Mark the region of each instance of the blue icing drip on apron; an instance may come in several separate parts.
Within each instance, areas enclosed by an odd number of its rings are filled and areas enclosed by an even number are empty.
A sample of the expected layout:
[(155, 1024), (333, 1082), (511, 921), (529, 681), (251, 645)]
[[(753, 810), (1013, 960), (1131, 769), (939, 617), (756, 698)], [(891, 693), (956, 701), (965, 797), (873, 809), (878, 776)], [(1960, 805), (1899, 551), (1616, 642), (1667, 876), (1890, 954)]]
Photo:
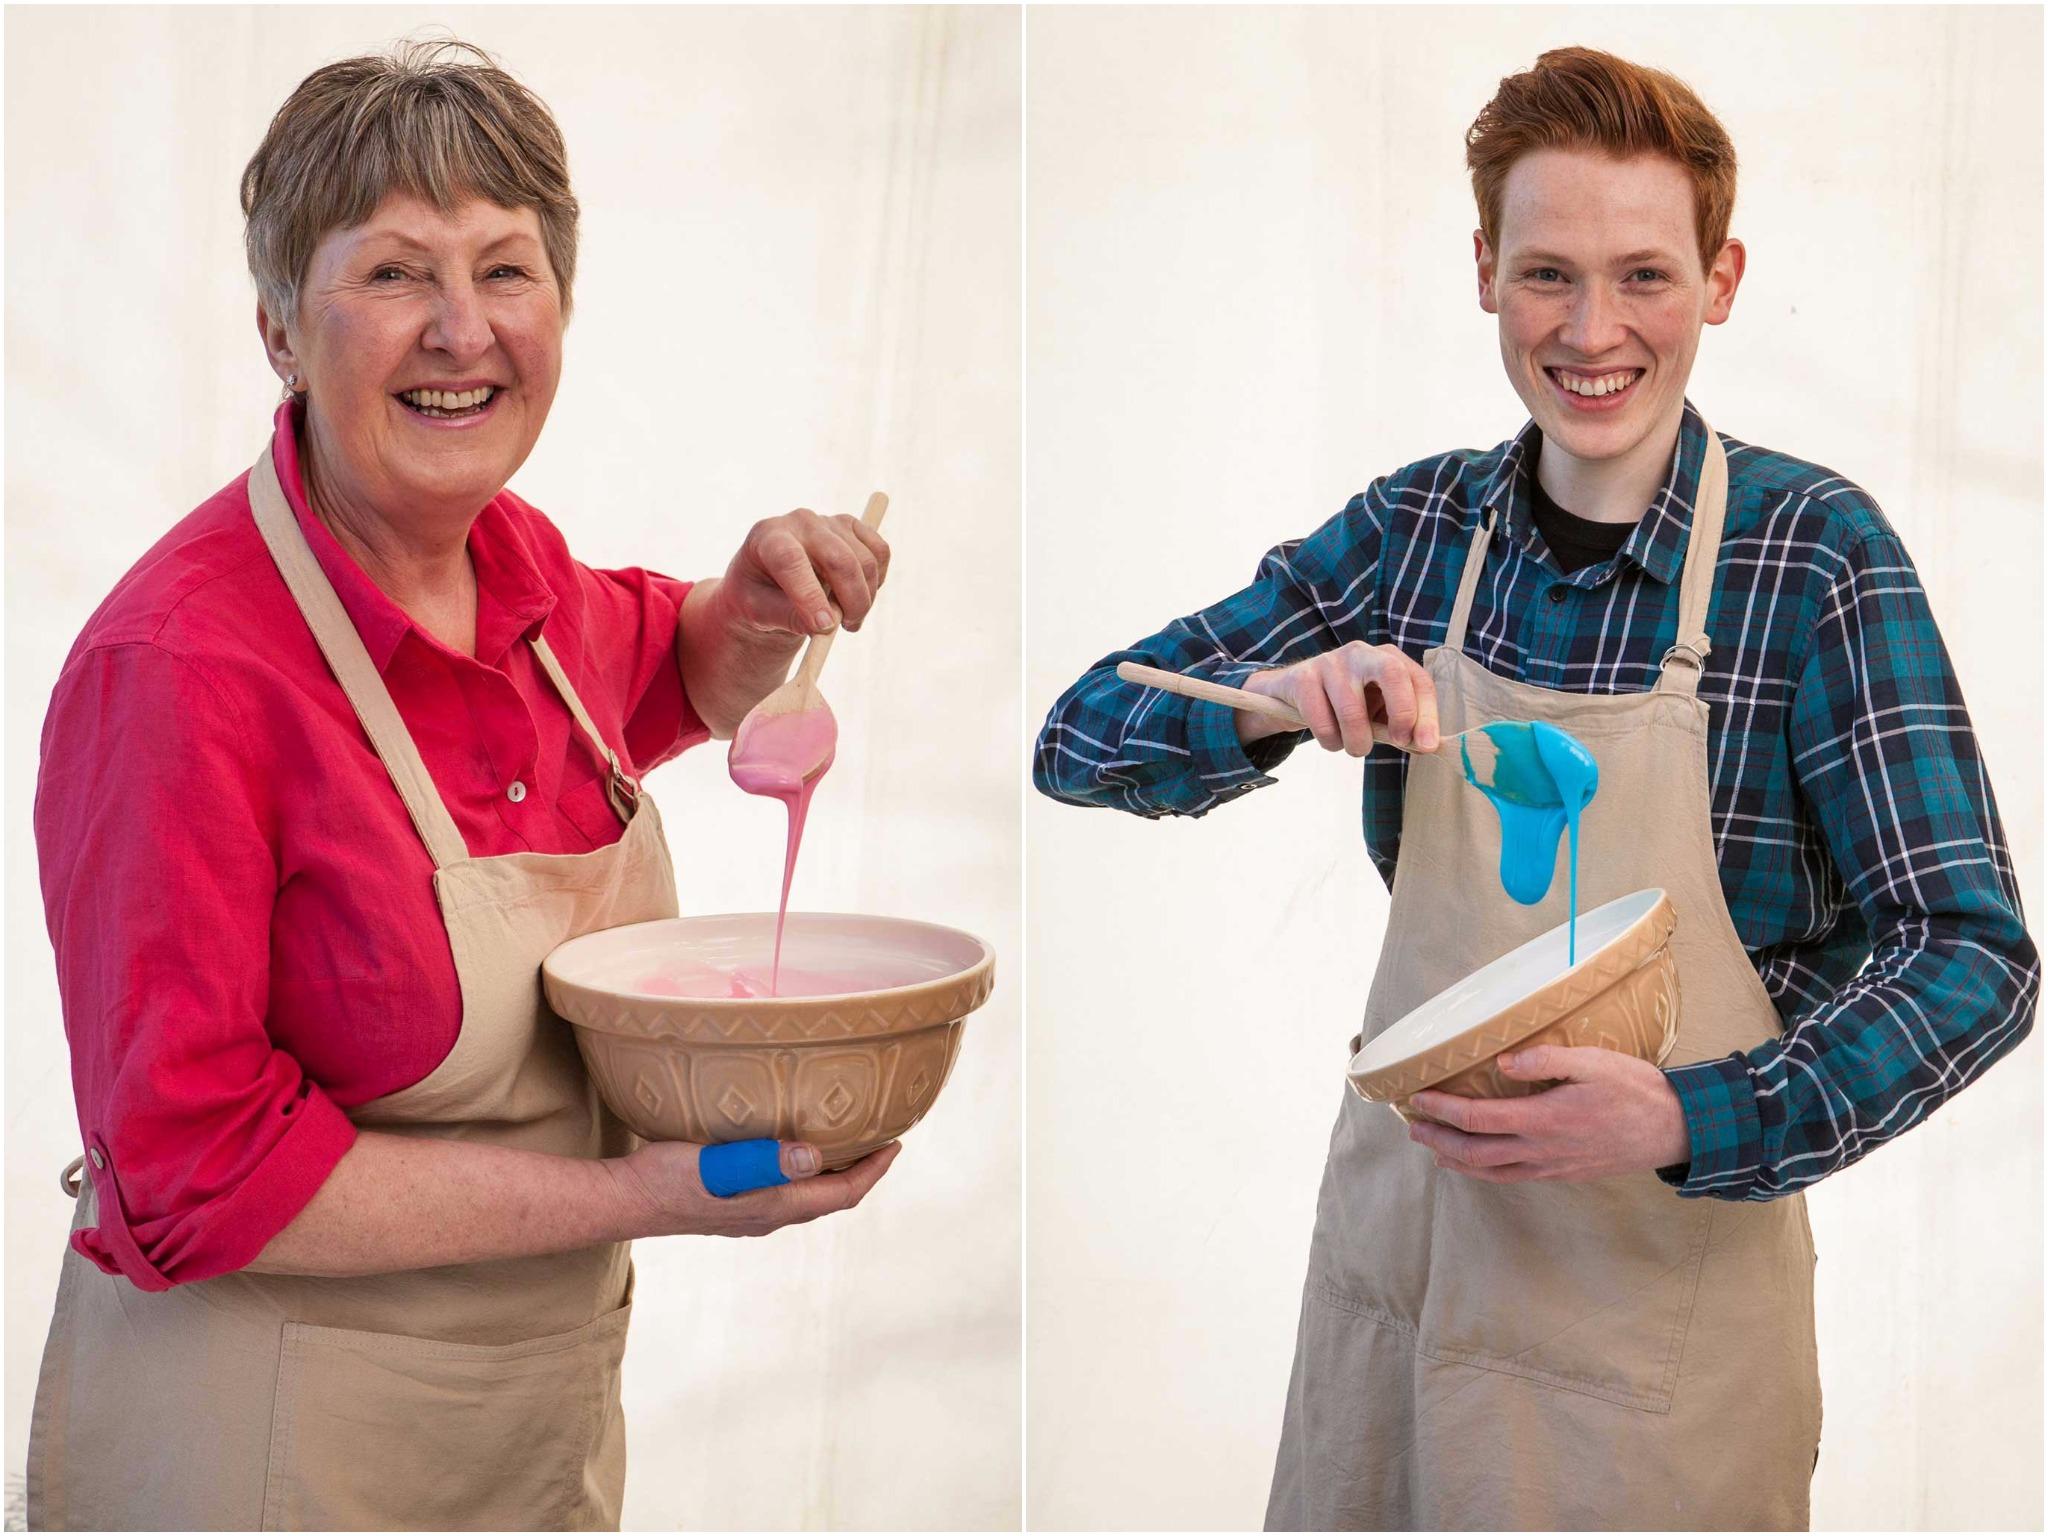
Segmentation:
[(1576, 964), (1577, 875), (1580, 813), (1597, 791), (1598, 766), (1587, 748), (1566, 731), (1541, 721), (1526, 725), (1507, 721), (1481, 728), (1497, 749), (1491, 784), (1478, 784), (1468, 749), (1461, 744), (1467, 777), (1496, 808), (1502, 827), (1500, 876), (1505, 893), (1520, 904), (1533, 905), (1543, 900), (1551, 884), (1560, 834), (1570, 832), (1568, 963)]

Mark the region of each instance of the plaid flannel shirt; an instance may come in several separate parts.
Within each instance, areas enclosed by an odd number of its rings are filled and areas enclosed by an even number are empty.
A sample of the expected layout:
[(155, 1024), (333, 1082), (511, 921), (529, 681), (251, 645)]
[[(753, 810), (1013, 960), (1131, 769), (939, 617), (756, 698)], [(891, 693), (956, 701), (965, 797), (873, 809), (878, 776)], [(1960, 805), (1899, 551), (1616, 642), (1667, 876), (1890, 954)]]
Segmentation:
[[(1708, 621), (1711, 651), (1697, 692), (1709, 707), (1712, 832), (1723, 890), (1738, 934), (1786, 1026), (1782, 1036), (1746, 1053), (1669, 1070), (1691, 1133), (1691, 1164), (1664, 1176), (1682, 1195), (1763, 1200), (1802, 1189), (1912, 1127), (2022, 1040), (2032, 1024), (2041, 977), (1991, 788), (1957, 682), (1912, 563), (1872, 497), (1832, 471), (1724, 436), (1729, 475), (1727, 516)], [(1541, 442), (1535, 423), (1493, 450), (1441, 453), (1378, 480), (1314, 533), (1271, 550), (1248, 587), (1097, 663), (1054, 704), (1036, 745), (1034, 783), (1056, 799), (1150, 815), (1200, 815), (1263, 784), (1306, 732), (1239, 744), (1231, 710), (1122, 683), (1113, 668), (1128, 659), (1229, 683), (1355, 640), (1396, 644), (1413, 659), (1442, 642), (1472, 531), (1490, 503), (1505, 517), (1475, 595), (1464, 652), (1496, 674), (1556, 690), (1601, 694), (1649, 690), (1676, 631), (1678, 593), (1706, 427), (1688, 401), (1670, 474), (1617, 556), (1564, 577), (1535, 531), (1526, 480)], [(1363, 761), (1363, 824), (1368, 853), (1390, 885), (1398, 856), (1406, 757), (1381, 745)]]

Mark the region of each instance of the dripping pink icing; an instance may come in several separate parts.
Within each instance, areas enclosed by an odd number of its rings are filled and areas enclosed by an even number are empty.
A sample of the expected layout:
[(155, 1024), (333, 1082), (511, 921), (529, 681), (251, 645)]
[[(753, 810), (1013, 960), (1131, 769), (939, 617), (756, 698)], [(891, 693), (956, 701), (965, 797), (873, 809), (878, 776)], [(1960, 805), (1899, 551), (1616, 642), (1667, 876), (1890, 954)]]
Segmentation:
[[(748, 719), (733, 742), (728, 762), (731, 778), (744, 791), (783, 800), (789, 817), (783, 877), (768, 995), (779, 995), (780, 953), (793, 872), (812, 793), (832, 761), (836, 746), (836, 722), (829, 707), (820, 703), (817, 708)], [(733, 996), (755, 995), (736, 991)]]

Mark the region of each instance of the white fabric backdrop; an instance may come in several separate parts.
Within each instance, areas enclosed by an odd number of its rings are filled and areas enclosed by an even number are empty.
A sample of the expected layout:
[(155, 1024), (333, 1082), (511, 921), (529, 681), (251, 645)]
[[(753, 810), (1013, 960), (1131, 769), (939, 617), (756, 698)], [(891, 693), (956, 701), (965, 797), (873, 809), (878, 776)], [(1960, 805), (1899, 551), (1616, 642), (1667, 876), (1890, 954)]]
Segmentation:
[[(1725, 120), (1744, 163), (1734, 224), (1751, 262), (1730, 324), (1706, 333), (1690, 393), (1717, 427), (1837, 468), (1875, 492), (1918, 563), (1981, 735), (2037, 932), (2041, 921), (2041, 17), (2034, 9), (1032, 9), (1027, 16), (1027, 712), (1034, 725), (1062, 687), (1100, 655), (1242, 585), (1266, 547), (1318, 525), (1375, 475), (1444, 448), (1495, 445), (1525, 421), (1474, 293), (1463, 131), (1499, 81), (1551, 46), (1582, 42), (1676, 71)], [(1388, 907), (1359, 839), (1357, 768), (1307, 747), (1274, 786), (1201, 821), (1149, 822), (1032, 799), (1026, 813), (1031, 985), (1028, 1184), (1028, 1508), (1037, 1527), (1232, 1527), (1258, 1523), (1272, 1466), (1321, 1160)], [(2041, 1045), (2037, 1036), (1932, 1121), (1812, 1194), (1827, 1421), (1813, 1507), (1821, 1528), (2041, 1527)]]
[[(277, 387), (258, 346), (235, 197), (238, 173), (284, 95), (312, 68), (440, 22), (488, 48), (550, 103), (562, 123), (585, 216), (577, 306), (554, 416), (515, 486), (554, 517), (583, 561), (716, 575), (753, 519), (800, 505), (857, 512), (869, 488), (889, 489), (896, 570), (874, 623), (835, 652), (830, 689), (845, 740), (814, 808), (796, 905), (947, 920), (990, 938), (1000, 954), (995, 998), (972, 1022), (953, 1082), (862, 1211), (751, 1243), (680, 1239), (639, 1244), (639, 1301), (624, 1373), (632, 1451), (624, 1521), (631, 1527), (1015, 1527), (1019, 1509), (1020, 926), (1018, 909), (1019, 17), (1015, 9), (12, 9), (7, 16), (6, 1457), (18, 1473), (67, 1217), (54, 1177), (78, 1140), (29, 824), (39, 726), (59, 664), (93, 605), (165, 527), (247, 465), (264, 442)], [(652, 775), (670, 832), (686, 912), (773, 907), (783, 838), (780, 808), (735, 791), (714, 745)]]

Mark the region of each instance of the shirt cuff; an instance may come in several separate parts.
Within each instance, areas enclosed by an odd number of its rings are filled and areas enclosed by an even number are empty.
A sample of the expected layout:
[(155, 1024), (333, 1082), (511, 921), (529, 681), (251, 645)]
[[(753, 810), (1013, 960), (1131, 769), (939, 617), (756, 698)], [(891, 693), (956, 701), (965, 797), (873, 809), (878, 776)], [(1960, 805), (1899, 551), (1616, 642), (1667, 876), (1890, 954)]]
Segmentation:
[(1737, 1054), (1720, 1059), (1666, 1070), (1665, 1075), (1678, 1096), (1685, 1116), (1691, 1147), (1690, 1163), (1658, 1171), (1658, 1176), (1685, 1198), (1710, 1197), (1732, 1200), (1751, 1198), (1762, 1169), (1762, 1136), (1752, 1077), (1746, 1059)]
[[(1259, 739), (1247, 747), (1237, 735), (1236, 711), (1228, 705), (1208, 700), (1190, 700), (1185, 737), (1191, 753), (1193, 770), (1204, 790), (1223, 800), (1276, 782), (1269, 774), (1310, 734), (1305, 731), (1290, 731)], [(1241, 687), (1245, 678), (1268, 667), (1257, 662), (1222, 662), (1188, 669), (1189, 675), (1227, 686)]]
[(145, 1247), (134, 1231), (120, 1193), (118, 1174), (102, 1137), (90, 1136), (87, 1147), (100, 1153), (98, 1166), (89, 1154), (86, 1162), (94, 1181), (97, 1226), (71, 1233), (71, 1246), (105, 1272), (125, 1276), (141, 1290), (154, 1292), (243, 1269), (299, 1214), (356, 1139), (357, 1128), (323, 1091), (311, 1086), (293, 1111), (294, 1124), (240, 1185), (202, 1209), (162, 1224), (168, 1232)]

